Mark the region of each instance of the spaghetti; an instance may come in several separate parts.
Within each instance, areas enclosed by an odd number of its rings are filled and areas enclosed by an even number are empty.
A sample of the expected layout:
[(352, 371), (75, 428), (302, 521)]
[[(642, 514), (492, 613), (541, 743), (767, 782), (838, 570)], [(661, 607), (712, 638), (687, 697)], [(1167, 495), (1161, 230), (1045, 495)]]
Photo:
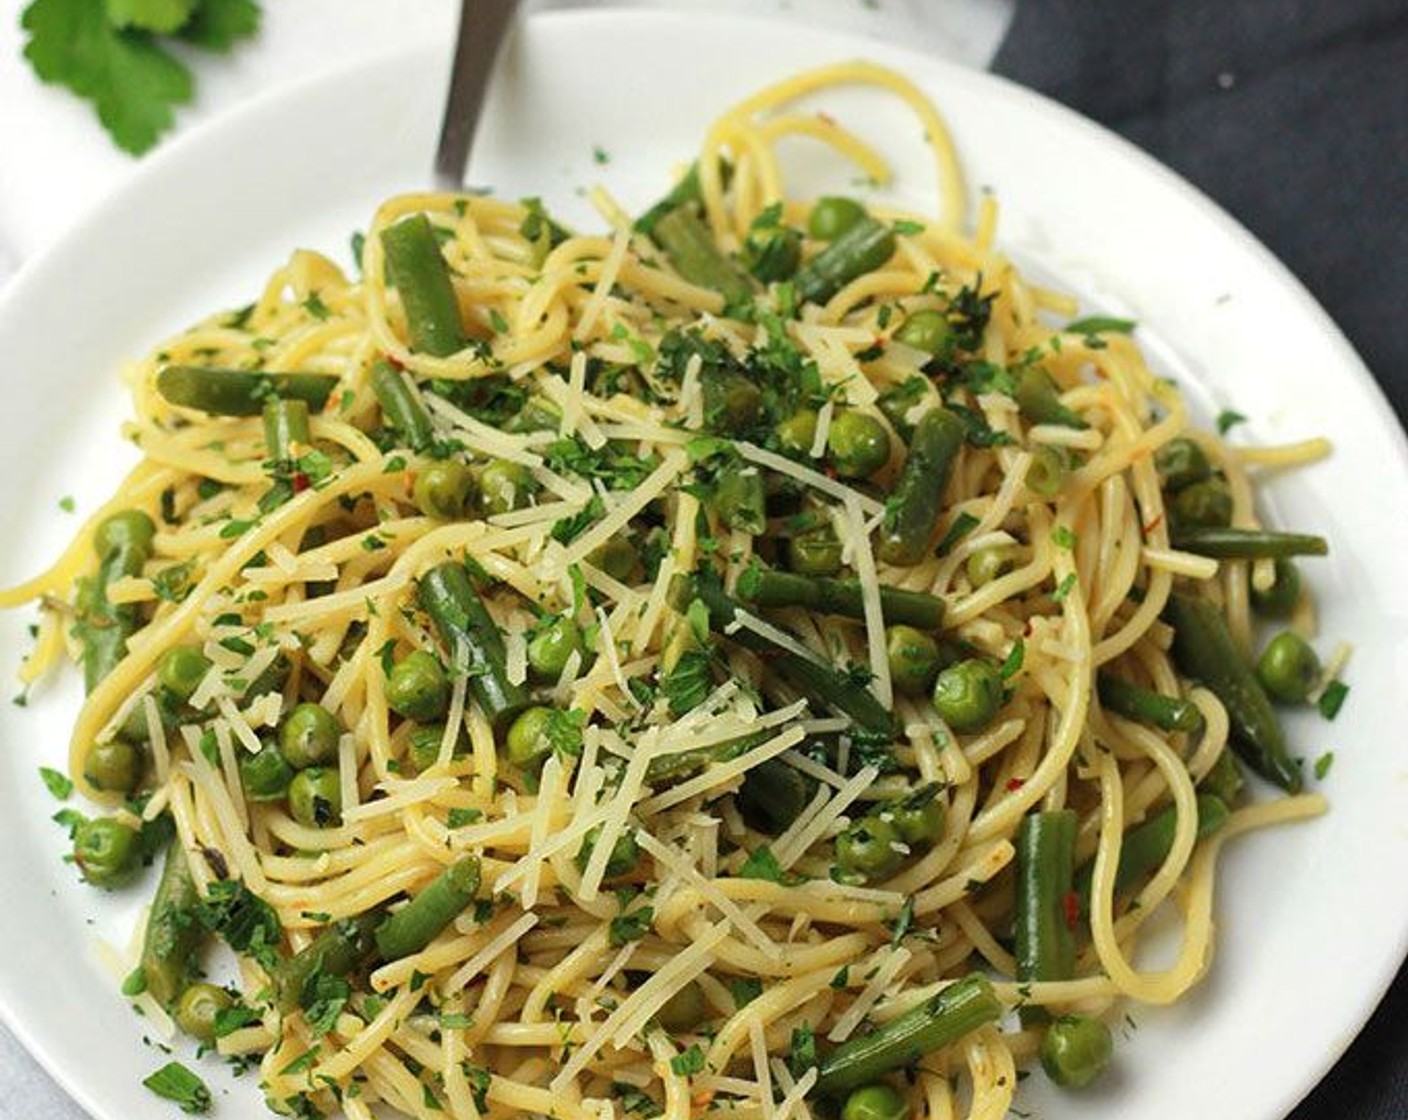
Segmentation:
[[(1200, 485), (1224, 497), (1232, 530), (1257, 530), (1250, 469), (1313, 461), (1323, 444), (1235, 451), (1190, 423), (1178, 392), (1147, 367), (1125, 323), (1059, 325), (1075, 302), (1028, 283), (995, 245), (996, 205), (987, 197), (969, 237), (962, 177), (941, 118), (898, 74), (855, 63), (804, 74), (754, 96), (718, 120), (670, 204), (634, 224), (599, 190), (609, 234), (571, 235), (535, 203), (433, 193), (390, 199), (376, 213), (353, 278), (318, 253), (297, 251), (248, 308), (206, 319), (127, 370), (140, 463), (54, 566), (0, 601), (44, 600), (44, 622), (24, 679), (120, 637), (74, 726), (70, 771), (82, 790), (134, 827), (169, 819), (201, 921), (240, 949), (240, 1000), (208, 1032), (222, 1055), (257, 1055), (264, 1092), (278, 1110), (368, 1117), (377, 1101), (407, 1116), (809, 1116), (811, 1103), (847, 1084), (846, 1046), (959, 996), (975, 970), (1021, 1022), (980, 1020), (887, 1089), (914, 1115), (1003, 1116), (1053, 1014), (1179, 999), (1208, 968), (1216, 852), (1237, 832), (1321, 813), (1322, 798), (1300, 793), (1239, 808), (1229, 743), (1263, 765), (1242, 719), (1180, 662), (1180, 644), (1208, 607), (1243, 653), (1252, 647), (1251, 601), (1279, 578), (1269, 561), (1209, 558), (1177, 539)], [(834, 120), (794, 108), (802, 96), (847, 82), (882, 86), (916, 111), (938, 163), (937, 218), (835, 205), (831, 217), (880, 248), (860, 265), (836, 264), (851, 231), (816, 234), (819, 209), (787, 194), (775, 144), (788, 135), (823, 141), (878, 180), (884, 161)], [(1131, 961), (1145, 920), (1169, 905), (1183, 914), (1181, 949), (1168, 969), (1143, 972)], [(191, 984), (193, 946), (166, 987), (147, 931), (144, 998), (158, 1015)], [(124, 788), (93, 763), (94, 744), (123, 744), (143, 775)], [(240, 408), (183, 393), (182, 377), (252, 387)], [(1046, 883), (1028, 865), (1063, 828), (1066, 874)], [(1172, 448), (1202, 465), (1193, 481), (1172, 478)], [(1214, 793), (1226, 823), (1200, 835)], [(425, 914), (452, 896), (457, 904), (412, 936)], [(1039, 913), (1053, 881), (1059, 921)], [(1162, 829), (1142, 869), (1130, 861)]]

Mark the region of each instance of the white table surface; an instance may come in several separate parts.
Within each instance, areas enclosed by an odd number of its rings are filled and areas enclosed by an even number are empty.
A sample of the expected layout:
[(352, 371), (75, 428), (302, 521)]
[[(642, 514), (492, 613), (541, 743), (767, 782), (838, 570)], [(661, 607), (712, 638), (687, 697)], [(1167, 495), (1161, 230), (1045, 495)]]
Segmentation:
[[(23, 264), (58, 239), (84, 213), (131, 174), (138, 161), (113, 147), (90, 106), (62, 89), (42, 85), (22, 59), (21, 2), (0, 0), (0, 298)], [(195, 73), (195, 101), (178, 111), (176, 128), (165, 139), (210, 125), (234, 107), (288, 83), (422, 43), (441, 41), (451, 50), (458, 5), (451, 0), (265, 0), (261, 33), (223, 57), (194, 51), (183, 53)], [(697, 9), (755, 15), (761, 19), (795, 19), (865, 37), (897, 40), (940, 57), (982, 67), (989, 65), (1012, 18), (1013, 0), (616, 0), (615, 7)], [(0, 1025), (0, 1117), (28, 1120), (81, 1120), (86, 1115), (28, 1055), (9, 1031)], [(587, 5), (591, 0), (528, 0), (528, 12)], [(170, 1114), (154, 1100), (153, 1116)]]

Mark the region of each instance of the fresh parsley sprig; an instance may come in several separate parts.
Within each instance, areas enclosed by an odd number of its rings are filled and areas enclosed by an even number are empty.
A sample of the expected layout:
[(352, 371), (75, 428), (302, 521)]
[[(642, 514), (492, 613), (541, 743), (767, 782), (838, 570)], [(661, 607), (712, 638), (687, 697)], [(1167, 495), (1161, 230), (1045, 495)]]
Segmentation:
[(174, 107), (190, 102), (194, 89), (190, 70), (164, 45), (172, 40), (217, 53), (227, 52), (237, 41), (255, 34), (262, 14), (256, 0), (34, 0), (22, 13), (21, 24), (28, 37), (23, 54), (42, 81), (63, 86), (93, 104), (101, 122), (119, 148), (136, 156), (145, 153), (174, 125)]

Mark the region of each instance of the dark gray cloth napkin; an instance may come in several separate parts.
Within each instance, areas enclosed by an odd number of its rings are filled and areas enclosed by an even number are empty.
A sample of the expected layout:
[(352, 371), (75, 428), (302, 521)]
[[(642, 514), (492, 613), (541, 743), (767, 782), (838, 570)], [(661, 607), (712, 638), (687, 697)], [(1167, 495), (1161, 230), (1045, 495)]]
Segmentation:
[[(1019, 0), (1016, 16), (993, 70), (1054, 98), (1117, 131), (1186, 177), (1241, 221), (1293, 271), (1344, 330), (1388, 397), (1402, 423), (1408, 422), (1408, 3), (1403, 0)], [(1362, 1035), (1292, 1115), (1291, 1120), (1404, 1120), (1408, 1115), (1408, 973), (1404, 969)], [(1334, 968), (1332, 956), (1306, 965)]]

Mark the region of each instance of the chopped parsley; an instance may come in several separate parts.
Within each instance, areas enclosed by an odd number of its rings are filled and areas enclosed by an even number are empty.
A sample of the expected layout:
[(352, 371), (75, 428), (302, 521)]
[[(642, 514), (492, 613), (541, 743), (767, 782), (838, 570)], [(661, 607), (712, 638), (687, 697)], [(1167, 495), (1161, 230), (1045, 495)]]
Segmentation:
[(1350, 691), (1349, 686), (1337, 679), (1333, 679), (1326, 685), (1317, 703), (1320, 714), (1327, 720), (1334, 720), (1341, 709)]
[(936, 549), (936, 555), (945, 556), (958, 544), (960, 540), (974, 529), (980, 523), (980, 519), (966, 511), (960, 511), (940, 541)]
[(761, 979), (750, 977), (731, 979), (728, 986), (736, 1008), (740, 1010), (759, 997), (762, 993), (763, 985)]
[(1068, 323), (1065, 329), (1068, 333), (1083, 334), (1117, 333), (1130, 334), (1137, 325), (1135, 320), (1115, 317), (1099, 316), (1089, 316)]
[(614, 947), (620, 947), (630, 942), (642, 939), (652, 926), (654, 915), (653, 906), (644, 906), (627, 914), (618, 915), (610, 920), (609, 929), (609, 942)]
[(74, 787), (73, 783), (66, 775), (52, 768), (42, 766), (38, 768), (40, 777), (50, 794), (58, 800), (65, 800), (72, 794)]
[(1020, 670), (1024, 661), (1025, 647), (1023, 639), (1019, 637), (1013, 644), (999, 670), (1000, 676), (1003, 681), (1008, 680)]
[(705, 1068), (705, 1054), (698, 1043), (693, 1043), (683, 1052), (671, 1058), (670, 1065), (672, 1072), (679, 1076), (687, 1077), (702, 1072)]
[(762, 880), (777, 883), (783, 882), (784, 873), (776, 858), (767, 845), (762, 845), (750, 854), (740, 868), (738, 874), (738, 878)]
[(1216, 425), (1219, 435), (1226, 435), (1233, 427), (1246, 421), (1247, 417), (1241, 413), (1231, 410), (1222, 410), (1216, 418)]
[(171, 1061), (143, 1080), (142, 1084), (157, 1096), (175, 1102), (182, 1111), (189, 1114), (202, 1114), (208, 1112), (212, 1103), (211, 1093), (201, 1078), (179, 1062)]
[(1320, 756), (1314, 764), (1314, 774), (1317, 780), (1323, 780), (1329, 772), (1334, 762), (1335, 756), (1333, 751), (1328, 751)]

